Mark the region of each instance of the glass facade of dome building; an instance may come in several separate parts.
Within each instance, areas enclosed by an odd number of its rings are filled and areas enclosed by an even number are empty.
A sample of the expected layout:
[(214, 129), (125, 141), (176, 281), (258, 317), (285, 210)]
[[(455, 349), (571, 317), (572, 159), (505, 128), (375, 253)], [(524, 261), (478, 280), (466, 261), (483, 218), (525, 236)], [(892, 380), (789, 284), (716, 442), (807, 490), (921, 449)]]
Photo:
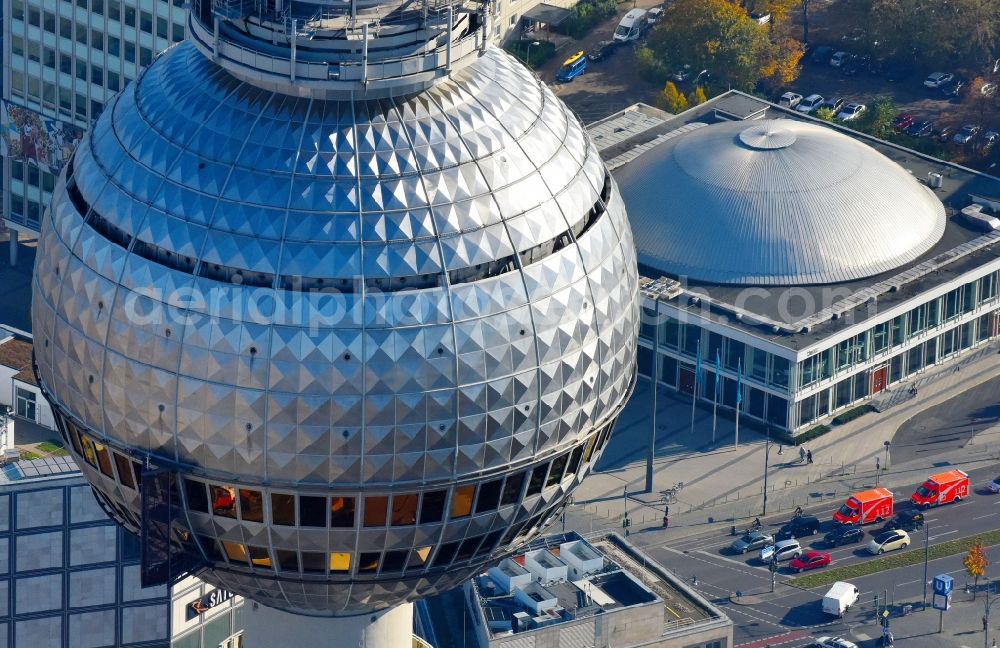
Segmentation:
[[(639, 373), (665, 386), (732, 411), (739, 405), (741, 417), (791, 438), (859, 405), (879, 406), (914, 396), (909, 387), (928, 373), (976, 353), (992, 352), (1000, 332), (1000, 233), (990, 221), (1000, 212), (1000, 180), (808, 118), (733, 91), (677, 116), (614, 116), (590, 128), (622, 190), (635, 236), (643, 296), (643, 326), (640, 334)], [(630, 128), (624, 135), (612, 135), (615, 128)]]

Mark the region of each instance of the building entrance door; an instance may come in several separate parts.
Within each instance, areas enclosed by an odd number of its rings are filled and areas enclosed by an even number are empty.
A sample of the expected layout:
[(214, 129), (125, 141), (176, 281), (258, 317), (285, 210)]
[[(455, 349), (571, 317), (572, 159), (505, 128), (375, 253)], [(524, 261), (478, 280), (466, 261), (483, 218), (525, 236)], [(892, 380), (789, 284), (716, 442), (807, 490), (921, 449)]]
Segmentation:
[(695, 372), (693, 368), (686, 366), (681, 366), (679, 372), (680, 375), (679, 388), (682, 393), (693, 394), (695, 389)]
[(884, 364), (870, 370), (870, 394), (873, 395), (879, 393), (885, 389), (887, 385), (888, 375), (888, 365)]

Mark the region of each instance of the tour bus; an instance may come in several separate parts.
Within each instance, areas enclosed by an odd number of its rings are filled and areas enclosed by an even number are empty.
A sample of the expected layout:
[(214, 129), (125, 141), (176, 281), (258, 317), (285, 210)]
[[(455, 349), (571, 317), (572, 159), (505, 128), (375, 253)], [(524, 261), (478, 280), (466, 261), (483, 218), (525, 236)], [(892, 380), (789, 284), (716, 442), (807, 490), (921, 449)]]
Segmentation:
[(646, 10), (635, 8), (627, 12), (620, 22), (615, 32), (613, 37), (615, 41), (625, 42), (637, 40), (648, 25), (647, 21)]
[(587, 58), (584, 54), (584, 51), (579, 51), (566, 59), (556, 76), (556, 80), (563, 83), (567, 83), (571, 81), (576, 77), (584, 73), (587, 67)]

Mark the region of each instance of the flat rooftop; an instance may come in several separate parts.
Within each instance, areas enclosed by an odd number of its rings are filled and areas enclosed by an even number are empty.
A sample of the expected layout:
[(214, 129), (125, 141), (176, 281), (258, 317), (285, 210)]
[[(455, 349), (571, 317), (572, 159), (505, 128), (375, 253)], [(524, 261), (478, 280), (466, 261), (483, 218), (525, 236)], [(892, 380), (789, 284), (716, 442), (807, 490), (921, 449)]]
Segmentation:
[[(588, 542), (574, 532), (539, 538), (511, 559), (519, 565), (527, 553), (543, 549), (558, 555), (561, 543), (581, 541), (585, 552), (604, 558), (604, 568), (599, 572), (575, 581), (533, 582), (523, 589), (529, 597), (539, 600), (533, 593), (541, 588), (557, 600), (556, 606), (543, 612), (546, 626), (569, 622), (640, 605), (662, 605), (665, 609), (665, 622), (675, 621), (684, 625), (721, 617), (721, 613), (668, 580), (656, 571), (653, 562), (633, 559), (609, 535)], [(534, 613), (515, 599), (515, 592), (507, 593), (484, 572), (473, 579), (472, 584), (492, 637), (511, 635), (515, 615), (535, 617)], [(514, 634), (528, 632), (538, 628), (514, 630)]]
[[(973, 229), (956, 217), (969, 204), (995, 199), (1000, 210), (1000, 179), (900, 147), (835, 124), (823, 122), (734, 90), (730, 91), (675, 116), (638, 103), (587, 128), (612, 172), (627, 165), (642, 165), (644, 152), (660, 146), (672, 146), (684, 132), (741, 115), (767, 119), (789, 119), (822, 124), (864, 142), (912, 173), (917, 180), (925, 181), (931, 172), (942, 175), (942, 186), (933, 191), (946, 208), (947, 224), (941, 240), (922, 256), (891, 271), (855, 281), (834, 284), (754, 287), (687, 280), (659, 298), (678, 308), (721, 323), (794, 351), (802, 351), (846, 328), (911, 299), (1000, 257), (1000, 230), (989, 233)], [(651, 280), (672, 277), (657, 268), (640, 265), (640, 274)], [(634, 232), (637, 241), (644, 233)]]

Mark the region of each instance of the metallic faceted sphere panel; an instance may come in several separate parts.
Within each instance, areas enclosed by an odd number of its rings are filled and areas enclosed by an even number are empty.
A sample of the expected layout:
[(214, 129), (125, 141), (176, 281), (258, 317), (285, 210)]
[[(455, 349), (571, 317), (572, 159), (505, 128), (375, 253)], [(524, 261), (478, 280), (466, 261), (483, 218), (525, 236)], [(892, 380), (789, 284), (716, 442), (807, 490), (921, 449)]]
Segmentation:
[[(311, 614), (360, 613), (449, 588), (541, 527), (557, 510), (597, 457), (634, 383), (637, 279), (631, 233), (617, 188), (576, 119), (537, 79), (500, 51), (489, 47), (480, 59), (422, 94), (389, 100), (340, 102), (285, 96), (237, 80), (185, 43), (170, 49), (108, 106), (68, 166), (42, 227), (34, 284), (33, 318), (38, 376), (59, 414), (81, 464), (119, 522), (135, 529), (140, 513), (136, 490), (122, 480), (131, 460), (178, 469), (184, 488), (222, 488), (264, 499), (261, 520), (187, 506), (183, 523), (213, 567), (205, 578), (273, 606)], [(318, 528), (270, 517), (275, 496), (355, 499), (358, 517), (350, 528)], [(444, 491), (446, 515), (434, 522), (367, 526), (362, 502), (370, 495), (419, 500)], [(505, 504), (457, 515), (471, 485), (476, 498), (541, 467), (555, 468), (539, 492), (525, 488)], [(316, 571), (317, 554), (330, 555), (328, 566)]]

